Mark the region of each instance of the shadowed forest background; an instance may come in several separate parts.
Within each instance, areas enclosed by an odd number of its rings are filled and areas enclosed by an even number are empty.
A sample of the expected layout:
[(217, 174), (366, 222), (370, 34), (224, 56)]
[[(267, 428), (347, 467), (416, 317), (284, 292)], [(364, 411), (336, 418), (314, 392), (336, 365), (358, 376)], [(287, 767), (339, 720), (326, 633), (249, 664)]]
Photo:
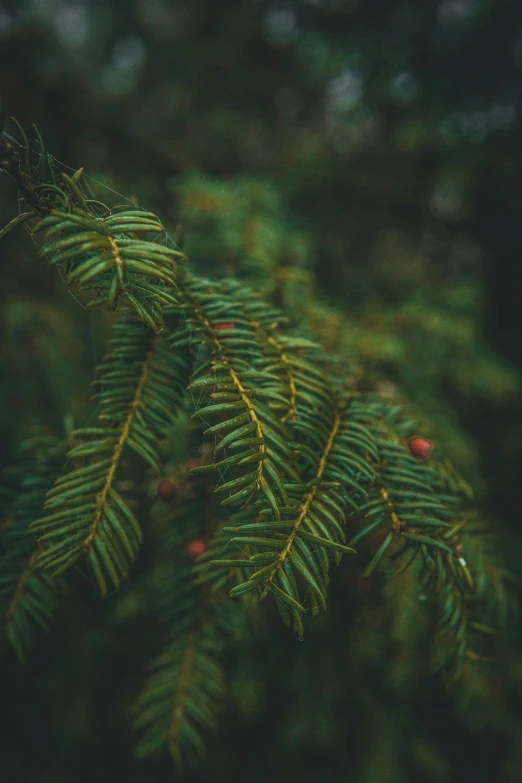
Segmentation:
[[(356, 383), (409, 406), (425, 421), (425, 434), (450, 457), (473, 488), (515, 574), (522, 556), (520, 478), (522, 463), (522, 313), (518, 270), (522, 254), (522, 9), (511, 0), (312, 0), (280, 3), (261, 0), (98, 0), (0, 0), (0, 89), (4, 110), (28, 128), (34, 121), (56, 159), (75, 170), (83, 165), (103, 197), (121, 204), (128, 198), (157, 212), (174, 236), (182, 223), (185, 251), (196, 268), (210, 275), (234, 275), (262, 288), (297, 321), (305, 314), (327, 348), (340, 352)], [(101, 600), (80, 572), (73, 576), (77, 596), (23, 667), (7, 652), (0, 673), (4, 723), (0, 744), (0, 774), (8, 783), (58, 783), (251, 780), (392, 783), (520, 782), (522, 765), (522, 647), (516, 631), (504, 691), (494, 678), (470, 715), (429, 678), (419, 683), (389, 652), (379, 578), (361, 584), (345, 562), (333, 578), (333, 600), (327, 613), (314, 619), (301, 643), (267, 613), (251, 640), (230, 654), (230, 700), (214, 734), (208, 738), (208, 757), (196, 771), (175, 772), (169, 761), (135, 761), (125, 715), (146, 661), (155, 652), (153, 619), (143, 625), (139, 594)], [(3, 466), (11, 462), (18, 442), (37, 424), (61, 432), (66, 416), (83, 423), (92, 412), (85, 390), (104, 350), (110, 315), (81, 309), (22, 233), (2, 240), (0, 274), (0, 420)], [(15, 186), (6, 175), (0, 176), (1, 225), (16, 214)]]

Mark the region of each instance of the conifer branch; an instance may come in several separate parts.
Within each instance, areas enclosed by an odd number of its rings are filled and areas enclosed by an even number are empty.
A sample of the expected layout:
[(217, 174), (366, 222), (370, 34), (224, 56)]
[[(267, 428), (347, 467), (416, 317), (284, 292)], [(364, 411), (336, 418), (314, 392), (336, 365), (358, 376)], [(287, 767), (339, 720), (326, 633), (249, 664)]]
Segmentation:
[(91, 549), (95, 538), (103, 521), (104, 509), (113, 486), (124, 447), (130, 439), (130, 432), (139, 409), (143, 403), (142, 399), (143, 389), (148, 377), (151, 363), (155, 353), (156, 341), (153, 339), (149, 350), (145, 357), (141, 374), (136, 387), (135, 393), (114, 448), (111, 458), (110, 465), (103, 487), (96, 497), (96, 502), (94, 516), (89, 532), (83, 543), (83, 552), (88, 553)]
[[(225, 684), (220, 658), (230, 621), (229, 606), (209, 604), (210, 594), (207, 590), (193, 608), (192, 623), (189, 619), (190, 608), (186, 607), (182, 615), (171, 628), (169, 634), (170, 640), (164, 652), (149, 664), (150, 674), (143, 691), (134, 705), (133, 729), (143, 729), (143, 734), (137, 746), (136, 754), (141, 757), (149, 755), (167, 746), (176, 765), (180, 768), (204, 752), (204, 745), (200, 735), (201, 731), (212, 727), (217, 709), (224, 696)], [(177, 597), (183, 595), (186, 602), (191, 600), (185, 588), (178, 584)]]
[[(322, 481), (323, 475), (335, 441), (341, 422), (341, 415), (337, 413), (334, 419), (333, 425), (319, 463), (314, 484), (305, 495), (298, 514), (293, 525), (284, 547), (279, 555), (277, 563), (274, 569), (267, 580), (267, 584), (271, 586), (277, 571), (281, 570), (284, 566), (287, 560), (292, 554), (292, 548), (302, 526), (308, 515)], [(323, 599), (323, 604), (325, 605), (323, 596), (320, 592), (319, 597)]]
[(117, 587), (126, 575), (130, 564), (136, 555), (142, 538), (142, 532), (133, 512), (118, 490), (116, 484), (125, 447), (133, 451), (154, 469), (158, 469), (158, 447), (173, 419), (185, 394), (184, 374), (188, 368), (183, 354), (177, 354), (147, 326), (126, 319), (116, 324), (112, 352), (100, 369), (99, 390), (96, 396), (100, 404), (99, 418), (103, 426), (82, 428), (74, 434), (82, 441), (69, 452), (68, 457), (74, 461), (87, 457), (87, 464), (76, 468), (58, 479), (45, 504), (48, 514), (32, 523), (31, 527), (39, 536), (39, 541), (45, 544), (37, 562), (57, 575), (64, 572), (82, 556), (86, 555), (102, 594), (108, 591), (108, 579)]
[(180, 738), (183, 721), (187, 707), (187, 700), (196, 663), (197, 648), (199, 632), (204, 623), (204, 618), (200, 618), (197, 626), (189, 634), (184, 652), (181, 659), (179, 676), (178, 687), (173, 700), (172, 710), (172, 714), (167, 734), (167, 741), (170, 746), (177, 749), (179, 745)]
[(6, 486), (11, 485), (11, 496), (7, 509), (9, 524), (2, 530), (0, 544), (4, 551), (0, 559), (0, 614), (3, 618), (0, 634), (0, 647), (7, 640), (12, 644), (19, 659), (24, 661), (34, 644), (36, 625), (46, 630), (66, 590), (64, 579), (52, 579), (49, 575), (35, 569), (40, 550), (33, 536), (28, 535), (29, 524), (41, 513), (46, 492), (62, 465), (65, 453), (64, 445), (58, 440), (47, 437), (36, 437), (23, 444), (19, 464), (5, 472), (3, 479)]
[[(213, 560), (214, 565), (224, 567), (236, 566), (242, 572), (250, 567), (253, 573), (231, 590), (231, 596), (242, 595), (260, 587), (263, 596), (273, 592), (284, 622), (292, 623), (299, 634), (303, 631), (301, 616), (305, 609), (297, 584), (302, 580), (319, 605), (325, 608), (328, 580), (329, 552), (338, 560), (342, 554), (355, 551), (344, 544), (345, 536), (346, 508), (357, 511), (363, 490), (353, 477), (358, 475), (357, 453), (351, 446), (349, 407), (341, 412), (329, 409), (329, 431), (322, 427), (319, 455), (307, 448), (307, 461), (313, 465), (314, 471), (308, 480), (294, 486), (288, 485), (289, 500), (287, 506), (281, 509), (282, 521), (272, 518), (268, 510), (258, 509), (257, 519), (247, 514), (244, 519), (238, 519), (236, 525), (223, 527), (223, 533), (232, 534), (220, 558)], [(231, 557), (235, 545), (242, 549), (239, 557)], [(304, 417), (302, 432), (307, 433), (308, 421)], [(248, 546), (249, 556), (244, 557)]]
[[(116, 323), (110, 351), (96, 379), (99, 424), (75, 431), (79, 443), (67, 453), (74, 467), (39, 489), (39, 503), (47, 490), (46, 514), (13, 504), (12, 521), (1, 531), (7, 545), (0, 578), (4, 628), (21, 658), (31, 644), (33, 622), (45, 625), (53, 612), (63, 580), (56, 578), (85, 555), (102, 593), (120, 585), (138, 551), (143, 533), (133, 510), (132, 481), (119, 483), (127, 474), (127, 457), (137, 455), (151, 470), (159, 470), (162, 444), (186, 398), (186, 391), (208, 394), (208, 400), (192, 414), (198, 420), (215, 417), (203, 434), (215, 438), (211, 465), (206, 460), (192, 471), (189, 504), (173, 504), (158, 558), (165, 558), (167, 580), (159, 591), (158, 603), (166, 603), (162, 617), (167, 633), (166, 651), (151, 663), (152, 673), (136, 705), (135, 726), (145, 729), (137, 753), (144, 756), (167, 744), (177, 764), (203, 751), (202, 732), (214, 723), (217, 704), (226, 693), (221, 653), (234, 634), (242, 608), (272, 594), (284, 622), (302, 635), (304, 612), (326, 607), (331, 556), (336, 562), (356, 544), (370, 542), (372, 550), (361, 569), (365, 577), (381, 569), (427, 601), (415, 616), (429, 617), (437, 631), (433, 657), (450, 679), (458, 677), (466, 661), (488, 659), (486, 645), (471, 645), (470, 638), (489, 635), (508, 612), (508, 574), (468, 519), (469, 489), (446, 462), (416, 458), (406, 445), (411, 425), (398, 408), (354, 396), (347, 402), (342, 368), (321, 348), (291, 329), (281, 312), (235, 280), (211, 281), (183, 269), (184, 254), (146, 237), (165, 233), (157, 216), (137, 208), (117, 212), (91, 198), (81, 168), (71, 177), (60, 173), (47, 154), (40, 136), (31, 143), (20, 128), (21, 143), (0, 135), (0, 165), (10, 172), (29, 210), (16, 217), (0, 235), (26, 222), (45, 256), (62, 270), (64, 280), (89, 296), (88, 306), (129, 304), (138, 322), (125, 318)], [(220, 473), (215, 493), (195, 492), (197, 475)], [(203, 536), (207, 552), (193, 562), (187, 544)], [(39, 535), (37, 548), (25, 535), (28, 524)], [(218, 514), (208, 499), (225, 495)], [(227, 601), (224, 590), (243, 601)], [(212, 511), (212, 524), (201, 518)], [(41, 473), (32, 465), (29, 476)]]
[[(211, 466), (205, 466), (204, 471), (254, 464), (254, 468), (236, 478), (221, 485), (219, 491), (232, 493), (223, 501), (224, 505), (239, 503), (247, 506), (261, 492), (275, 513), (279, 517), (279, 507), (285, 500), (286, 494), (280, 473), (292, 475), (292, 455), (288, 445), (288, 436), (279, 419), (272, 411), (288, 404), (280, 379), (266, 368), (266, 361), (255, 331), (236, 305), (220, 291), (215, 292), (209, 285), (192, 279), (191, 284), (179, 293), (189, 321), (187, 328), (201, 336), (210, 349), (210, 357), (196, 374), (190, 386), (192, 390), (213, 387), (217, 390), (211, 393), (210, 404), (196, 411), (194, 418), (224, 414), (225, 420), (205, 430), (205, 434), (217, 434), (224, 437), (216, 444), (215, 453), (226, 447), (232, 448), (247, 447), (236, 456), (219, 460)], [(224, 317), (234, 318), (234, 322), (223, 322)], [(225, 394), (225, 401), (221, 402), (221, 394)], [(206, 311), (212, 311), (212, 318)]]
[[(278, 329), (287, 322), (283, 314), (270, 305), (260, 296), (245, 286), (241, 286), (235, 281), (227, 281), (222, 286), (223, 290), (241, 301), (243, 311), (249, 320), (254, 330), (258, 333), (260, 345), (269, 362), (268, 370), (272, 372), (284, 372), (288, 386), (288, 408), (282, 417), (283, 422), (294, 419), (297, 412), (297, 390), (296, 381), (290, 358), (285, 351), (285, 346)], [(299, 347), (316, 347), (313, 343), (303, 340), (299, 340)]]
[(166, 589), (158, 592), (155, 608), (159, 613), (159, 619), (167, 632), (167, 642), (164, 652), (149, 663), (150, 674), (133, 708), (133, 727), (143, 731), (135, 751), (139, 757), (146, 756), (167, 746), (176, 765), (180, 767), (195, 760), (204, 750), (201, 732), (211, 728), (225, 694), (225, 682), (221, 659), (224, 648), (231, 640), (238, 617), (235, 606), (209, 584), (203, 586), (194, 582), (194, 565), (185, 549), (191, 540), (207, 540), (217, 523), (211, 504), (200, 504), (199, 490), (192, 483), (185, 493), (183, 502), (171, 509), (159, 510), (163, 517), (162, 526), (165, 530), (160, 551), (166, 566)]
[[(414, 570), (429, 607), (435, 610), (437, 641), (433, 651), (436, 669), (443, 671), (448, 682), (455, 682), (460, 677), (466, 658), (475, 659), (477, 653), (469, 647), (470, 633), (479, 629), (474, 618), (477, 611), (482, 618), (500, 613), (505, 618), (510, 602), (508, 587), (509, 575), (488, 552), (487, 542), (480, 528), (470, 528), (463, 497), (469, 503), (469, 487), (459, 480), (446, 459), (441, 466), (435, 458), (427, 462), (418, 461), (409, 454), (406, 445), (397, 438), (397, 430), (407, 437), (411, 423), (404, 421), (401, 410), (380, 405), (370, 407), (375, 417), (375, 431), (380, 457), (377, 467), (377, 479), (371, 487), (367, 502), (361, 508), (366, 524), (348, 543), (355, 544), (379, 530), (383, 537), (363, 575), (368, 577), (382, 561), (393, 578), (410, 568)], [(491, 583), (485, 569), (486, 561), (491, 565)], [(491, 624), (498, 626), (498, 615)]]
[(282, 419), (283, 422), (295, 419), (297, 411), (297, 389), (294, 375), (292, 371), (291, 362), (280, 342), (277, 341), (276, 338), (268, 334), (267, 336), (267, 340), (271, 347), (273, 347), (278, 354), (281, 362), (284, 366), (287, 379), (290, 391), (289, 404), (288, 410), (284, 415)]
[[(10, 172), (17, 185), (20, 197), (33, 209), (11, 221), (1, 235), (15, 228), (21, 223), (37, 219), (30, 233), (50, 262), (61, 267), (67, 285), (77, 285), (80, 291), (93, 291), (94, 295), (87, 303), (88, 307), (104, 304), (114, 310), (120, 297), (130, 304), (140, 319), (157, 331), (162, 327), (162, 307), (175, 301), (170, 289), (175, 285), (176, 262), (186, 257), (180, 251), (146, 239), (147, 234), (164, 235), (164, 227), (155, 215), (137, 208), (113, 213), (108, 207), (89, 197), (88, 190), (83, 183), (83, 167), (71, 177), (63, 173), (58, 178), (54, 165), (46, 165), (47, 154), (37, 130), (37, 142), (30, 142), (21, 126), (17, 124), (22, 144), (3, 133), (0, 142), (0, 156), (3, 168)], [(37, 157), (37, 163), (33, 167), (31, 159)]]

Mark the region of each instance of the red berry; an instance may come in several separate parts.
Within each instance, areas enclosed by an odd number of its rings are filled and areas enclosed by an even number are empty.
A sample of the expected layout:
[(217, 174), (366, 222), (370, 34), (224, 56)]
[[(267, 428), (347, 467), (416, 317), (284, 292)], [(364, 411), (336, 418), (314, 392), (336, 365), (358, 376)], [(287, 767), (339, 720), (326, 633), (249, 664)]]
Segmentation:
[(176, 484), (169, 478), (165, 478), (160, 481), (157, 485), (156, 490), (156, 494), (160, 497), (167, 500), (173, 498), (177, 494), (178, 488)]
[(412, 455), (420, 459), (427, 459), (430, 455), (433, 446), (432, 442), (424, 438), (420, 437), (413, 437), (408, 442), (408, 446), (410, 451)]
[(188, 471), (190, 471), (195, 468), (200, 467), (202, 463), (199, 459), (193, 458), (187, 462), (186, 469)]
[(186, 551), (189, 556), (193, 558), (196, 558), (202, 555), (207, 549), (207, 545), (206, 540), (202, 538), (198, 538), (191, 541), (187, 544)]
[(158, 483), (156, 489), (156, 495), (166, 500), (170, 500), (179, 495), (184, 493), (187, 489), (187, 484), (184, 482), (175, 482), (169, 478), (165, 478)]
[(460, 555), (462, 551), (463, 547), (462, 543), (458, 543), (454, 546), (453, 551), (456, 553), (454, 554)]
[[(221, 323), (215, 324), (213, 327), (214, 331), (218, 331), (225, 330), (235, 329), (235, 324), (230, 322), (223, 322)], [(227, 335), (223, 335), (221, 339), (226, 339)]]

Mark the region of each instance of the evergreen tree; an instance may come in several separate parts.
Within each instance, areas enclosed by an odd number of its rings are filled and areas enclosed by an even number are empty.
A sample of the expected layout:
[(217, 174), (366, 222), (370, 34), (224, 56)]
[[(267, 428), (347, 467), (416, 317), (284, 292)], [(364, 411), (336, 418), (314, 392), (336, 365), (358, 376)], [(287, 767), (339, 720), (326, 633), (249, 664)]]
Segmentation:
[(36, 118), (43, 133), (7, 123), (0, 142), (1, 348), (0, 674), (4, 708), (0, 778), (25, 783), (88, 783), (93, 780), (342, 780), (382, 783), (474, 780), (516, 783), (520, 780), (521, 650), (515, 609), (520, 555), (520, 309), (511, 264), (520, 254), (520, 20), (516, 3), (302, 0), (229, 0), (128, 0), (4, 0), (0, 12), (0, 86), (6, 107), (29, 129)]
[[(314, 341), (308, 308), (291, 318), (243, 280), (204, 277), (190, 268), (185, 254), (173, 243), (157, 216), (139, 207), (110, 207), (95, 197), (81, 168), (70, 177), (51, 158), (37, 129), (32, 142), (18, 124), (19, 139), (3, 134), (1, 164), (16, 184), (22, 210), (3, 230), (4, 234), (24, 223), (41, 252), (85, 307), (116, 311), (106, 357), (97, 369), (94, 399), (96, 420), (63, 434), (68, 442), (41, 437), (23, 445), (19, 465), (8, 473), (4, 522), (2, 582), (4, 633), (23, 660), (34, 643), (34, 625), (48, 625), (56, 610), (70, 569), (80, 568), (104, 596), (127, 583), (132, 597), (132, 565), (147, 534), (150, 550), (137, 579), (149, 598), (137, 613), (149, 612), (164, 629), (164, 648), (150, 664), (151, 672), (133, 709), (135, 727), (143, 730), (136, 751), (143, 757), (167, 747), (179, 768), (203, 753), (205, 732), (214, 724), (227, 691), (226, 651), (249, 633), (252, 614), (272, 600), (285, 624), (303, 640), (306, 616), (326, 611), (331, 566), (356, 555), (355, 573), (364, 581), (380, 571), (383, 609), (396, 649), (397, 665), (423, 676), (438, 674), (465, 708), (475, 707), (477, 681), (498, 645), (497, 634), (511, 617), (508, 572), (498, 556), (486, 526), (470, 505), (471, 491), (444, 455), (432, 454), (432, 444), (400, 406), (383, 400), (345, 370), (343, 341), (335, 352)], [(156, 502), (147, 497), (147, 486), (155, 486)]]

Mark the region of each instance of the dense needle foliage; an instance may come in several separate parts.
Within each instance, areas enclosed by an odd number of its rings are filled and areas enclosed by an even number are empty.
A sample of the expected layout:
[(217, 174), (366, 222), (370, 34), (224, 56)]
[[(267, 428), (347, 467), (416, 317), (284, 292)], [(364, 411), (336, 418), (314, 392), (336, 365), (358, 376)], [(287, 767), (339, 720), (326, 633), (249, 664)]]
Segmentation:
[[(262, 293), (236, 277), (207, 278), (195, 271), (156, 215), (132, 205), (125, 208), (103, 204), (92, 192), (81, 168), (69, 177), (49, 155), (37, 130), (31, 141), (20, 126), (16, 137), (2, 133), (0, 164), (17, 186), (21, 209), (2, 234), (24, 223), (40, 252), (84, 306), (114, 311), (107, 353), (94, 379), (96, 416), (79, 428), (69, 427), (62, 440), (41, 436), (23, 444), (19, 465), (8, 472), (1, 534), (3, 631), (22, 660), (36, 643), (35, 626), (50, 624), (72, 569), (81, 569), (104, 595), (118, 588), (132, 592), (134, 564), (144, 540), (151, 551), (138, 578), (154, 595), (150, 608), (164, 629), (163, 651), (158, 650), (133, 711), (133, 725), (142, 732), (137, 748), (139, 757), (167, 747), (178, 767), (202, 754), (207, 734), (228, 691), (224, 652), (244, 643), (259, 605), (272, 600), (285, 624), (302, 639), (317, 614), (326, 609), (332, 570), (345, 559), (344, 574), (353, 569), (370, 581), (385, 573), (383, 598), (398, 640), (408, 615), (416, 623), (402, 655), (425, 658), (425, 672), (435, 673), (463, 703), (473, 700), (473, 682), (496, 655), (498, 632), (511, 617), (510, 578), (487, 528), (474, 509), (470, 490), (446, 458), (434, 453), (409, 415), (348, 371), (343, 345), (327, 346), (321, 328), (314, 329), (306, 307), (301, 320), (285, 298), (277, 307), (269, 287)], [(159, 481), (170, 461), (184, 462), (183, 478)], [(159, 498), (150, 502), (151, 481)]]

